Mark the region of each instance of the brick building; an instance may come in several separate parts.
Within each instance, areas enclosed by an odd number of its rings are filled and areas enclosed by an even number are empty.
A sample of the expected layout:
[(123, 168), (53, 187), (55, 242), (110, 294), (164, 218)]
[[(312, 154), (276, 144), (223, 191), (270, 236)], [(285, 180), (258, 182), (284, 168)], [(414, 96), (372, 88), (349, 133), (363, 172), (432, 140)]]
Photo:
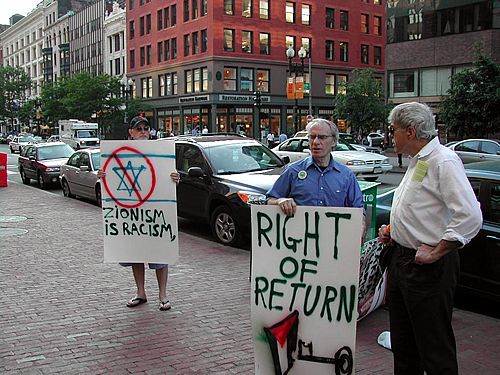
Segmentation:
[(476, 57), (477, 46), (481, 47), (481, 53), (492, 56), (496, 62), (500, 62), (500, 5), (498, 1), (473, 0), (442, 1), (397, 1), (389, 0), (387, 4), (387, 19), (388, 29), (386, 52), (387, 88), (388, 101), (395, 103), (414, 101), (425, 102), (431, 106), (436, 113), (442, 97), (450, 87), (450, 76), (471, 66)]
[[(340, 83), (348, 79), (353, 68), (374, 68), (381, 78), (384, 74), (385, 24), (385, 0), (318, 0), (312, 1), (258, 0), (127, 0), (127, 27), (128, 77), (134, 81), (135, 95), (144, 99), (153, 109), (147, 113), (155, 127), (172, 130), (176, 134), (188, 133), (195, 127), (207, 126), (211, 132), (243, 132), (255, 138), (262, 138), (268, 131), (293, 133), (305, 126), (307, 114), (327, 118), (332, 116), (335, 97), (339, 91)], [(294, 65), (302, 65), (297, 53), (301, 46), (312, 53), (302, 60), (304, 66), (305, 96), (297, 101), (287, 99), (287, 78), (291, 74), (286, 51), (290, 44), (296, 52), (291, 70), (301, 75), (302, 71), (294, 69)], [(261, 93), (262, 104), (256, 109), (253, 92), (258, 89)]]

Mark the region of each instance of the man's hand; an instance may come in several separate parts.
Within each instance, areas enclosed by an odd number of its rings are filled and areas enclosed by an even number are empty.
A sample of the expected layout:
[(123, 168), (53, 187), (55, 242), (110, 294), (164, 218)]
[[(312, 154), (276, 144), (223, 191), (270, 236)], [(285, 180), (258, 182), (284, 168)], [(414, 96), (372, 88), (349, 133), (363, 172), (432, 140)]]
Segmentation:
[(441, 257), (438, 257), (435, 251), (435, 247), (430, 246), (425, 244), (421, 244), (417, 249), (415, 257), (415, 263), (420, 265), (433, 263), (439, 259)]
[(378, 235), (378, 241), (382, 243), (386, 243), (390, 242), (391, 238), (390, 233), (390, 227), (387, 225), (383, 225), (379, 228)]
[(297, 205), (296, 204), (293, 198), (271, 198), (267, 201), (269, 205), (278, 205), (283, 213), (288, 216), (292, 216), (295, 214)]
[(170, 173), (170, 177), (174, 183), (179, 184), (180, 180), (180, 174), (176, 171)]

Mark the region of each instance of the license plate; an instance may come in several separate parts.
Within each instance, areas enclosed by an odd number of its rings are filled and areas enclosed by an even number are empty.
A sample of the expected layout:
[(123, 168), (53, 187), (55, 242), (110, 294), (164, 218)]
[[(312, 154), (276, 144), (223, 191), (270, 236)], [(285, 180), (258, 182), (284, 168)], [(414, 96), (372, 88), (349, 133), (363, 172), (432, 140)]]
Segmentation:
[(374, 167), (373, 172), (374, 174), (378, 174), (382, 173), (382, 168), (380, 167)]

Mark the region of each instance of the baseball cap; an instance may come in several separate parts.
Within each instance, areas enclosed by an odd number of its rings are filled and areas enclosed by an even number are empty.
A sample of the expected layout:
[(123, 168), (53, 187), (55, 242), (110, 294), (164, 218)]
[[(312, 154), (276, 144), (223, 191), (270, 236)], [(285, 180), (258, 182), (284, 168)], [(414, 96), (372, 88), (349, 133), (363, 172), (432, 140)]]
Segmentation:
[(129, 129), (131, 129), (141, 124), (143, 124), (149, 126), (149, 122), (148, 119), (142, 116), (137, 116), (131, 119), (129, 126)]

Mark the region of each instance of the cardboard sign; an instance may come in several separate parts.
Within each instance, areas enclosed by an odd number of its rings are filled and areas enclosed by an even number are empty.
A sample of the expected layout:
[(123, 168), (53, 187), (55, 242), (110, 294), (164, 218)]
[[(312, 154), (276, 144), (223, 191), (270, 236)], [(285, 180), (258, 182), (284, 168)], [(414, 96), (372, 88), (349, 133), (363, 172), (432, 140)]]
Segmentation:
[(287, 80), (287, 99), (295, 99), (295, 82), (294, 77), (288, 77)]
[(102, 206), (104, 230), (104, 262), (175, 263), (178, 257), (178, 238), (176, 192), (176, 184), (170, 179), (170, 173), (175, 170), (175, 143), (168, 141), (102, 141), (101, 146), (101, 169), (106, 173), (102, 181)]
[(252, 206), (252, 253), (251, 308), (255, 356), (255, 373), (267, 375), (278, 374), (332, 374), (339, 370), (344, 374), (353, 374), (358, 300), (358, 288), (363, 210), (358, 208), (313, 207), (299, 206), (294, 217), (285, 217), (277, 206)]

